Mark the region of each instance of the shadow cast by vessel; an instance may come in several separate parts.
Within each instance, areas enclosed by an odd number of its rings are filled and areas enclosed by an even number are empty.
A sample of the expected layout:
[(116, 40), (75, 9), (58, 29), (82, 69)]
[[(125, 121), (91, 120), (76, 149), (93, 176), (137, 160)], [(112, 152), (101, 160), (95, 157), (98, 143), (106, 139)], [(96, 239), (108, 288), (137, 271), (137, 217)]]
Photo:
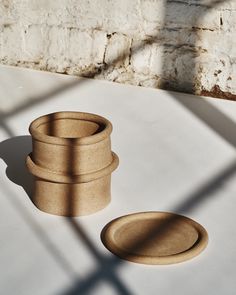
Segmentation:
[(6, 173), (7, 177), (14, 183), (22, 187), (25, 191), (31, 200), (31, 198), (33, 191), (33, 177), (28, 171), (25, 165), (25, 160), (27, 155), (31, 152), (32, 148), (31, 137), (29, 136), (15, 136), (4, 141), (0, 143), (0, 158), (7, 164)]

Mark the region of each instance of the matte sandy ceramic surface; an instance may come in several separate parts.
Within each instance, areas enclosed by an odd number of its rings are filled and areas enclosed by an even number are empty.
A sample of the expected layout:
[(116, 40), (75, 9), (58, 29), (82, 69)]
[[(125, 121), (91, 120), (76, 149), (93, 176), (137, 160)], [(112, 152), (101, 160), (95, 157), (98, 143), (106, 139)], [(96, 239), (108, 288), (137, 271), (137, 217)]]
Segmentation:
[(112, 130), (112, 126), (110, 122), (101, 116), (87, 113), (75, 112), (59, 112), (46, 115), (38, 118), (31, 123), (29, 130), (32, 136), (33, 144), (33, 160), (35, 164), (52, 171), (74, 174), (81, 174), (96, 171), (106, 167), (112, 162), (110, 135)]
[(35, 185), (35, 189), (33, 201), (37, 208), (45, 212), (57, 215), (68, 216), (79, 216), (91, 214), (96, 212), (102, 209), (108, 205), (110, 201), (111, 197), (110, 188), (111, 178), (111, 174), (95, 180), (84, 183), (60, 183), (52, 182), (36, 178)]
[(32, 122), (29, 129), (32, 135), (33, 147), (33, 152), (26, 158), (26, 164), (29, 170), (35, 177), (35, 191), (32, 199), (35, 205), (43, 211), (57, 215), (74, 216), (90, 214), (104, 208), (110, 201), (110, 197), (111, 173), (117, 168), (119, 161), (117, 155), (111, 151), (110, 134), (112, 130), (112, 126), (110, 122), (101, 116), (87, 113), (75, 112), (59, 112), (40, 117)]
[(26, 159), (26, 164), (31, 173), (38, 178), (54, 182), (63, 183), (82, 183), (92, 181), (105, 176), (112, 173), (118, 166), (119, 162), (118, 156), (113, 152), (112, 153), (112, 160), (111, 164), (104, 168), (90, 173), (84, 174), (67, 174), (59, 172), (57, 173), (53, 171), (48, 170), (37, 165), (36, 165), (32, 159), (32, 154), (28, 155)]
[(137, 263), (148, 264), (169, 264), (178, 263), (192, 258), (204, 250), (208, 242), (208, 236), (206, 230), (198, 223), (186, 217), (171, 213), (163, 212), (143, 212), (134, 214), (123, 216), (112, 221), (106, 225), (101, 234), (101, 238), (106, 248), (121, 258)]

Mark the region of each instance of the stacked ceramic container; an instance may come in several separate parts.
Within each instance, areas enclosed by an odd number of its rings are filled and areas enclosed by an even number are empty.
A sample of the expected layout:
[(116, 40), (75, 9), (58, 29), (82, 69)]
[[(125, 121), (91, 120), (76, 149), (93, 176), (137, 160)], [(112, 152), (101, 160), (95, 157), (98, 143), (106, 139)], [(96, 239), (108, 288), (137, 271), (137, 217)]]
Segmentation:
[(110, 135), (112, 131), (112, 125), (108, 120), (100, 116), (88, 113), (76, 112), (57, 112), (39, 117), (31, 123), (29, 130), (32, 136), (33, 150), (31, 154), (26, 158), (26, 163), (29, 170), (35, 177), (35, 187), (32, 199), (35, 205), (41, 210), (52, 214), (68, 216), (75, 216), (91, 214), (105, 207), (110, 201), (111, 174), (118, 166), (118, 158), (116, 154), (111, 151), (111, 142)]

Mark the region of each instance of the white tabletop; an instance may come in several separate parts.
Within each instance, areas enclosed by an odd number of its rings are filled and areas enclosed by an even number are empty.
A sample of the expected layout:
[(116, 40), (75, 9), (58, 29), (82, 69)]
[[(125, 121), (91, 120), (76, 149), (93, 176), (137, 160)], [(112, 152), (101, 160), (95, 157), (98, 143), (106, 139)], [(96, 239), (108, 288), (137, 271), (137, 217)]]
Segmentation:
[[(236, 228), (235, 223), (236, 201), (236, 103), (217, 99), (204, 98), (183, 94), (87, 79), (80, 79), (67, 76), (1, 66), (0, 71), (0, 104), (1, 108), (0, 127), (0, 276), (0, 293), (6, 295), (10, 294), (25, 295), (120, 294), (124, 295), (139, 294), (161, 294), (170, 295), (195, 294), (234, 295), (236, 286)], [(28, 179), (24, 165), (24, 157), (31, 149), (28, 124), (40, 115), (60, 110), (70, 110), (92, 112), (106, 117), (113, 123), (112, 148), (120, 157), (120, 167), (112, 174), (112, 201), (109, 206), (96, 214), (80, 218), (68, 218), (49, 215), (38, 210), (31, 202), (26, 192)], [(194, 219), (205, 227), (209, 234), (209, 245), (202, 254), (189, 261), (174, 265), (162, 266), (145, 266), (117, 259), (102, 245), (100, 238), (100, 232), (106, 223), (119, 216), (139, 211), (168, 211), (180, 213)]]

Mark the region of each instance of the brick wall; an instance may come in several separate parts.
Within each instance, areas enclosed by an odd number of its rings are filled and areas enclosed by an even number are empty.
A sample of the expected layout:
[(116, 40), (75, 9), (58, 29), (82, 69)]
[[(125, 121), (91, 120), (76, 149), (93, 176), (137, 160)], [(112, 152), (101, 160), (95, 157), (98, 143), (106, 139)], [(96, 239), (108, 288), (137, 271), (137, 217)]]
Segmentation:
[(0, 0), (0, 63), (76, 75), (81, 75), (136, 85), (172, 89), (206, 95), (210, 95), (235, 99), (236, 95), (236, 0), (230, 0), (110, 0)]

